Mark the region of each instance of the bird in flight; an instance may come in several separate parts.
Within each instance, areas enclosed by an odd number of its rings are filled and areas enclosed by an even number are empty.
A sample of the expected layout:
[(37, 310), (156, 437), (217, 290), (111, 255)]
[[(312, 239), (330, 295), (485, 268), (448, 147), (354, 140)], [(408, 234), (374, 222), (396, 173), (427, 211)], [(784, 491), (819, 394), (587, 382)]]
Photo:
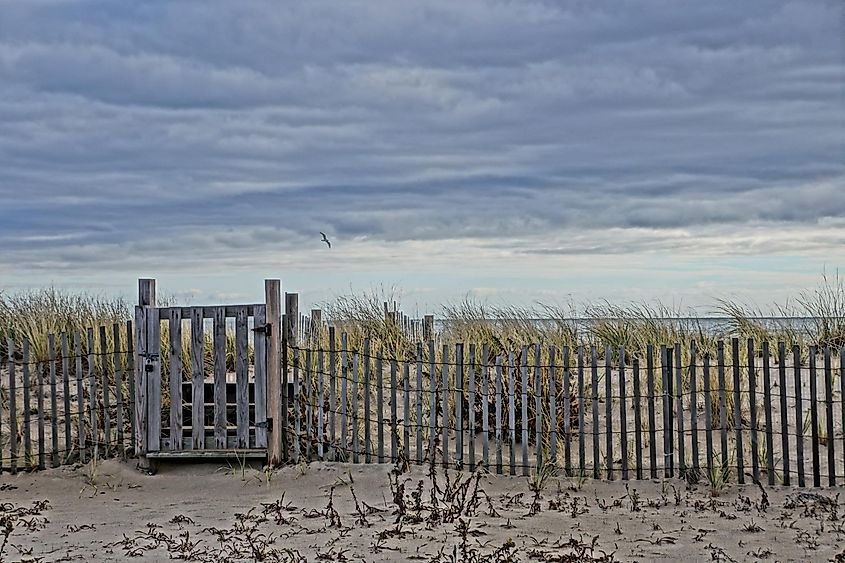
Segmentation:
[(328, 239), (325, 233), (321, 232), (320, 233), (322, 236), (322, 242), (325, 242), (328, 246), (328, 248), (331, 248), (331, 243)]

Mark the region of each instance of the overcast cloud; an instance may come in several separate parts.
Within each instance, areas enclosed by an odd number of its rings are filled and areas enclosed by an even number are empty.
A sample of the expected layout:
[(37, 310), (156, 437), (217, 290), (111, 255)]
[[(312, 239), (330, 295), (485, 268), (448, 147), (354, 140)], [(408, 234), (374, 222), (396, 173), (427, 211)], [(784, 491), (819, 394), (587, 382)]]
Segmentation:
[[(795, 286), (845, 263), (845, 10), (840, 1), (532, 1), (160, 2), (0, 1), (0, 285), (93, 284), (150, 275), (169, 275), (175, 293), (204, 278), (226, 290), (237, 284), (220, 272), (281, 276), (320, 294), (357, 282), (398, 280), (425, 302), (491, 286), (500, 290), (575, 293), (596, 288), (588, 278), (560, 274), (594, 266), (627, 291), (660, 263), (687, 263), (688, 277), (675, 280), (682, 295), (703, 291), (702, 261), (721, 273), (708, 281), (707, 292)], [(666, 287), (642, 281), (642, 296), (665, 296)], [(318, 231), (326, 231), (336, 244), (330, 253), (320, 245)], [(791, 271), (761, 287), (755, 275)], [(450, 288), (426, 296), (434, 277)], [(521, 275), (492, 276), (506, 267), (521, 268)]]

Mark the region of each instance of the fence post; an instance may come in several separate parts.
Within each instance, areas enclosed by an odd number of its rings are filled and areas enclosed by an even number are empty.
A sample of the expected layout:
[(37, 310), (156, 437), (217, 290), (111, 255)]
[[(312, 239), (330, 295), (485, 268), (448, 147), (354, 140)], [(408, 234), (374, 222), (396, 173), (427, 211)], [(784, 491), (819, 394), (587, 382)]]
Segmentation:
[(322, 313), (321, 309), (312, 309), (310, 319), (310, 332), (309, 336), (312, 343), (321, 341), (323, 332), (322, 325)]
[(434, 315), (425, 315), (423, 323), (423, 341), (426, 342), (433, 340)]
[(266, 330), (268, 337), (268, 342), (266, 350), (267, 358), (267, 383), (266, 404), (268, 439), (268, 466), (277, 466), (281, 463), (282, 455), (282, 444), (281, 437), (284, 429), (279, 426), (281, 422), (281, 334), (282, 330), (281, 319), (281, 283), (279, 279), (265, 279), (265, 286)]
[[(135, 316), (136, 350), (137, 355), (135, 364), (135, 401), (134, 410), (136, 435), (135, 439), (136, 447), (136, 453), (139, 458), (139, 468), (143, 470), (150, 470), (150, 462), (146, 455), (147, 451), (147, 431), (148, 421), (147, 402), (148, 398), (147, 385), (146, 359), (148, 340), (147, 322), (148, 318), (147, 311), (149, 307), (155, 307), (156, 299), (156, 279), (143, 278), (138, 280), (139, 294), (138, 305)], [(97, 439), (92, 430), (92, 443)]]

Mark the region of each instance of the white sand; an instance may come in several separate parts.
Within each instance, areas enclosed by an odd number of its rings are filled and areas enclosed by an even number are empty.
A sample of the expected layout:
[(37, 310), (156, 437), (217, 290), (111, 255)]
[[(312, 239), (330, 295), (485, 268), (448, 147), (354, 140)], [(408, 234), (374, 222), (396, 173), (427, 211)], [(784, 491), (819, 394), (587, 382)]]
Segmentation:
[[(454, 552), (457, 560), (502, 560), (509, 553), (515, 561), (644, 561), (653, 559), (808, 561), (845, 560), (845, 506), (836, 495), (843, 489), (812, 491), (779, 487), (767, 489), (768, 507), (758, 486), (730, 487), (714, 498), (706, 484), (688, 491), (681, 480), (629, 482), (630, 495), (623, 482), (574, 482), (552, 478), (544, 484), (537, 514), (530, 516), (532, 497), (527, 478), (484, 475), (479, 482), (478, 503), (456, 501), (461, 494), (437, 493), (438, 518), (432, 516), (431, 484), (427, 468), (415, 467), (397, 477), (405, 487), (406, 514), (399, 528), (389, 481), (390, 465), (313, 464), (281, 469), (268, 477), (259, 469), (215, 463), (163, 465), (157, 474), (149, 477), (118, 461), (106, 461), (92, 473), (91, 466), (63, 468), (0, 478), (1, 515), (43, 499), (50, 503), (40, 514), (19, 517), (0, 561), (123, 561), (133, 555), (144, 561), (167, 561), (177, 557), (200, 561), (236, 560), (299, 561), (448, 561)], [(326, 509), (331, 485), (340, 526)], [(423, 484), (419, 513), (412, 495), (421, 480)], [(455, 503), (461, 514), (443, 515), (448, 503)], [(470, 479), (472, 474), (449, 471), (450, 478)], [(437, 470), (438, 487), (447, 487), (442, 468)], [(367, 522), (356, 512), (353, 490)], [(467, 532), (464, 547), (459, 529), (464, 522)], [(472, 499), (473, 483), (469, 483), (467, 499)]]

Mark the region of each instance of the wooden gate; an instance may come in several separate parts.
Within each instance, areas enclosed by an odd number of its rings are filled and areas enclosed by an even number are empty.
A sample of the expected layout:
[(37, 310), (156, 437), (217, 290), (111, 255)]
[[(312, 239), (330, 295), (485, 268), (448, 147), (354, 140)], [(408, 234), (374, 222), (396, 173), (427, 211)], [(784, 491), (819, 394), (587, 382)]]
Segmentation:
[(135, 311), (136, 361), (136, 434), (137, 453), (140, 458), (193, 457), (265, 457), (268, 443), (267, 388), (268, 329), (266, 304), (200, 307), (159, 307), (144, 305), (143, 297)]

